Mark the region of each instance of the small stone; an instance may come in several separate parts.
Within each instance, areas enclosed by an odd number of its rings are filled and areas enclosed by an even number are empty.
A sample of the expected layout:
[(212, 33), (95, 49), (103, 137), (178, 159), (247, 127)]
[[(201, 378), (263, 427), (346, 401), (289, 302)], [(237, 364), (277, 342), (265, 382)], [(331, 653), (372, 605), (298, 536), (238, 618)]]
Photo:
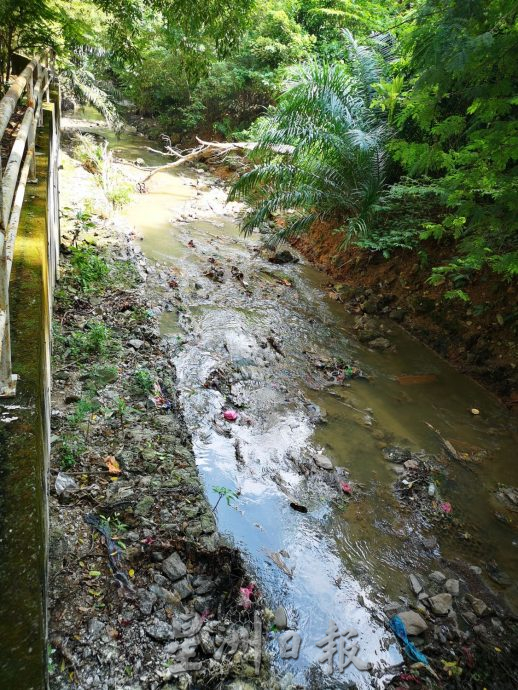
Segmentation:
[(213, 639), (208, 630), (203, 628), (199, 634), (200, 644), (202, 651), (207, 655), (212, 657), (215, 652), (215, 647)]
[(476, 615), (480, 617), (484, 615), (488, 610), (487, 604), (480, 599), (471, 596), (471, 604), (472, 608)]
[(420, 635), (428, 629), (428, 626), (426, 622), (420, 614), (414, 611), (408, 610), (409, 611), (404, 611), (398, 614), (404, 624), (408, 634), (411, 635)]
[(150, 592), (154, 594), (160, 599), (166, 603), (171, 604), (177, 604), (181, 601), (179, 595), (170, 591), (158, 584), (152, 584), (149, 588)]
[(153, 607), (157, 600), (157, 595), (149, 590), (141, 589), (138, 592), (138, 607), (142, 614), (147, 616), (151, 614)]
[(416, 470), (419, 468), (419, 464), (417, 460), (413, 459), (411, 459), (404, 462), (404, 467), (409, 471)]
[(481, 575), (482, 574), (482, 570), (479, 566), (471, 565), (470, 567), (469, 565), (469, 569), (473, 574), (477, 575)]
[(332, 462), (330, 459), (323, 455), (318, 454), (314, 457), (314, 461), (316, 465), (322, 469), (329, 470), (333, 470), (334, 467)]
[(477, 621), (477, 617), (473, 612), (469, 611), (465, 611), (462, 615), (471, 625), (475, 625)]
[(452, 605), (452, 598), (451, 594), (447, 593), (442, 593), (434, 596), (429, 599), (429, 601), (432, 611), (437, 615), (446, 615), (450, 609)]
[(448, 579), (445, 583), (445, 588), (447, 592), (448, 592), (453, 596), (458, 596), (460, 589), (460, 585), (459, 580), (455, 579)]
[(413, 592), (417, 595), (423, 590), (423, 586), (415, 575), (411, 574), (409, 577), (410, 582)]
[(421, 540), (423, 547), (429, 550), (432, 550), (436, 548), (437, 544), (437, 538), (433, 536), (429, 537), (426, 537)]
[(371, 296), (363, 303), (362, 308), (363, 312), (370, 315), (377, 314), (379, 306), (377, 298), (373, 296)]
[(383, 448), (382, 453), (385, 459), (390, 462), (400, 464), (411, 459), (411, 452), (407, 449), (396, 447), (391, 446)]
[(96, 618), (94, 618), (89, 621), (88, 626), (88, 632), (92, 639), (98, 638), (101, 634), (105, 627), (105, 623)]
[(438, 584), (441, 584), (445, 582), (447, 578), (446, 577), (442, 572), (438, 571), (434, 571), (429, 575), (429, 579)]
[(283, 251), (276, 252), (273, 256), (269, 258), (269, 262), (276, 264), (296, 263), (300, 260), (297, 257), (287, 250), (281, 250)]
[(286, 609), (282, 606), (279, 606), (274, 613), (274, 624), (278, 630), (285, 630), (288, 626)]
[(130, 339), (127, 344), (133, 348), (137, 350), (141, 348), (144, 345), (144, 341), (139, 339)]
[(173, 582), (182, 578), (187, 574), (187, 569), (177, 552), (173, 552), (161, 565), (162, 572)]
[(145, 630), (148, 636), (157, 641), (165, 641), (173, 639), (174, 635), (173, 628), (168, 624), (164, 622), (159, 620), (155, 620), (146, 627)]
[(186, 599), (192, 596), (194, 590), (186, 578), (184, 578), (174, 583), (173, 587), (174, 587), (175, 592), (179, 595), (182, 600)]
[(214, 582), (209, 576), (200, 575), (193, 579), (192, 583), (197, 595), (202, 595), (207, 594), (213, 590), (215, 586)]
[(391, 344), (389, 340), (385, 338), (381, 337), (379, 337), (372, 340), (368, 343), (369, 346), (375, 349), (381, 350), (385, 350), (389, 348), (390, 348)]
[(429, 594), (427, 592), (423, 591), (418, 596), (418, 601), (423, 601), (429, 598)]
[(397, 322), (402, 322), (406, 316), (406, 312), (402, 309), (396, 309), (391, 311), (390, 310), (389, 317), (392, 319)]

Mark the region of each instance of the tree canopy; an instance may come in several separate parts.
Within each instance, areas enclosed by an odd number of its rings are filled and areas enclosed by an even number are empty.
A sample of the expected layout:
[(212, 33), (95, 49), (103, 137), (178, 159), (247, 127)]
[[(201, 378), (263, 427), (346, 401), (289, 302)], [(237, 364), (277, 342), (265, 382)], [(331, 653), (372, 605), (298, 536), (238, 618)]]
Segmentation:
[[(155, 123), (155, 131), (182, 139), (196, 132), (215, 137), (259, 139), (255, 169), (238, 182), (233, 193), (245, 197), (252, 206), (246, 229), (273, 212), (284, 212), (301, 222), (282, 226), (303, 230), (312, 218), (332, 218), (345, 240), (386, 256), (398, 249), (424, 252), (423, 243), (433, 241), (449, 247), (449, 258), (433, 268), (430, 281), (443, 285), (447, 295), (467, 299), (462, 288), (479, 269), (490, 269), (510, 281), (518, 272), (517, 219), (517, 96), (518, 0), (418, 0), (412, 4), (393, 0), (164, 0), (3, 0), (0, 6), (0, 71), (8, 80), (10, 57), (15, 50), (30, 54), (48, 45), (57, 51), (65, 88), (95, 103), (109, 117), (115, 117), (116, 101), (130, 101), (135, 112)], [(270, 145), (285, 145), (283, 156)]]

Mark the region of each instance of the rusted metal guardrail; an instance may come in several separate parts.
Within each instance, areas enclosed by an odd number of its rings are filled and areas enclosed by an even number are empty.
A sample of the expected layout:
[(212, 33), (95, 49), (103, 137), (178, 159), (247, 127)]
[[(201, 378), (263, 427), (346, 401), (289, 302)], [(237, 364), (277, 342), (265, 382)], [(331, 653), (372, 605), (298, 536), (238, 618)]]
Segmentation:
[(9, 286), (16, 236), (23, 204), (27, 182), (35, 180), (36, 168), (35, 151), (36, 129), (43, 122), (42, 107), (44, 99), (49, 100), (49, 89), (53, 76), (53, 70), (49, 68), (49, 59), (47, 55), (43, 60), (37, 59), (30, 61), (20, 75), (16, 77), (5, 95), (0, 102), (0, 142), (20, 102), (26, 95), (26, 109), (5, 167), (2, 172), (2, 162), (0, 157), (0, 397), (14, 396), (16, 392), (16, 375), (12, 373), (9, 307)]

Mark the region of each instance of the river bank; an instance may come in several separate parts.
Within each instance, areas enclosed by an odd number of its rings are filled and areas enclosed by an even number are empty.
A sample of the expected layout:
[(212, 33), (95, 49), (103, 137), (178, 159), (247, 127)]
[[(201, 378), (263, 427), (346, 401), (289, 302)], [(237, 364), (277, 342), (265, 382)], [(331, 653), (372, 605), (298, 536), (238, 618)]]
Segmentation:
[[(283, 608), (287, 626), (303, 638), (299, 659), (283, 659), (279, 653), (279, 628), (268, 622), (268, 648), (284, 688), (369, 687), (456, 687), (458, 675), (467, 689), (494, 680), (504, 689), (513, 670), (514, 618), (505, 600), (515, 601), (513, 527), (495, 519), (495, 512), (512, 517), (512, 496), (495, 497), (500, 483), (509, 489), (512, 481), (510, 422), (493, 399), (382, 319), (373, 324), (390, 346), (379, 350), (362, 343), (354, 319), (344, 316), (344, 306), (327, 293), (328, 278), (293, 256), (283, 265), (263, 247), (259, 234), (244, 240), (238, 230), (239, 205), (225, 205), (226, 189), (202, 163), (180, 173), (158, 173), (144, 195), (136, 195), (123, 213), (141, 250), (130, 256), (132, 265), (144, 260), (147, 286), (156, 273), (165, 302), (146, 286), (146, 298), (157, 319), (176, 373), (174, 385), (206, 494), (218, 487), (235, 492), (229, 507), (223, 500), (217, 513), (218, 528), (241, 551), (255, 583), (271, 609)], [(332, 618), (342, 629), (352, 625), (358, 632), (359, 657), (372, 665), (370, 672), (350, 664), (343, 674), (323, 672), (317, 645)], [(393, 615), (399, 613), (432, 667), (401, 667), (401, 650), (389, 627)], [(132, 134), (112, 144), (118, 157), (154, 162), (145, 148), (147, 142)], [(468, 456), (453, 460), (440, 438), (452, 439)], [(136, 184), (143, 174), (137, 166), (120, 163), (120, 170)], [(425, 367), (428, 380), (409, 384), (400, 377), (423, 375), (417, 367)], [(475, 404), (484, 412), (475, 419), (468, 411)], [(116, 412), (111, 417), (115, 430), (121, 425)], [(221, 417), (223, 409), (234, 414), (227, 420)], [(131, 426), (139, 420), (131, 411)], [(146, 343), (146, 332), (136, 338)]]
[(157, 312), (181, 308), (169, 274), (155, 269), (132, 242), (130, 229), (113, 215), (93, 175), (64, 153), (60, 192), (64, 209), (61, 277), (55, 307), (50, 518), (50, 688), (121, 688), (191, 687), (193, 674), (203, 687), (245, 688), (235, 679), (252, 677), (260, 687), (274, 687), (265, 659), (261, 665), (263, 618), (258, 593), (246, 594), (251, 579), (238, 552), (219, 538), (212, 509), (205, 497), (195, 465), (190, 436), (179, 403), (171, 343), (160, 337)]
[(409, 250), (395, 250), (389, 258), (354, 247), (339, 251), (341, 235), (334, 234), (332, 224), (321, 224), (314, 226), (307, 235), (296, 240), (294, 244), (306, 257), (330, 275), (329, 289), (350, 313), (384, 316), (395, 321), (454, 365), (457, 370), (470, 376), (495, 394), (512, 410), (518, 411), (518, 352), (515, 311), (518, 293), (515, 285), (501, 281), (497, 275), (487, 270), (473, 277), (472, 282), (462, 286), (470, 298), (469, 302), (445, 299), (442, 294), (455, 285), (433, 287), (428, 282), (432, 267), (439, 264), (452, 253), (452, 249), (430, 241), (424, 248), (426, 259)]

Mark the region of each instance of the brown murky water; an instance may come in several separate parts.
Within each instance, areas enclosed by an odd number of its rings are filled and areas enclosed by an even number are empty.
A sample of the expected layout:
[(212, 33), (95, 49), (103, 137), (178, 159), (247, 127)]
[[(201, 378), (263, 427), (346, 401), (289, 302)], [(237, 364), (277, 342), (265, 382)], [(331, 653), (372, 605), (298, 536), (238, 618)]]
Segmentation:
[[(513, 419), (497, 400), (393, 324), (388, 325), (395, 351), (378, 353), (357, 342), (352, 319), (323, 289), (329, 278), (303, 262), (277, 268), (266, 260), (259, 235), (242, 239), (238, 229), (238, 205), (224, 205), (225, 191), (206, 172), (191, 170), (155, 175), (146, 195), (137, 195), (124, 214), (141, 239), (142, 251), (177, 279), (185, 310), (181, 313), (163, 313), (162, 333), (176, 342), (176, 365), (184, 408), (210, 501), (216, 502), (213, 486), (224, 486), (239, 492), (239, 498), (231, 507), (222, 502), (218, 510), (219, 527), (247, 555), (257, 583), (273, 607), (285, 605), (290, 624), (300, 632), (303, 642), (298, 661), (279, 661), (274, 634), (270, 649), (281, 669), (301, 681), (322, 653), (314, 644), (324, 636), (329, 620), (357, 629), (361, 657), (375, 665), (371, 674), (348, 667), (343, 678), (362, 688), (382, 687), (392, 665), (399, 663), (399, 651), (379, 612), (386, 600), (408, 595), (408, 572), (427, 573), (440, 567), (440, 558), (459, 559), (483, 568), (493, 560), (510, 583), (501, 588), (487, 579), (513, 607), (517, 604), (518, 537), (514, 523), (504, 524), (495, 514), (503, 511), (494, 494), (498, 484), (518, 485), (516, 454), (517, 428)], [(411, 510), (402, 510), (393, 493), (394, 472), (380, 452), (387, 443), (439, 455), (442, 459), (433, 478), (438, 500), (452, 503), (452, 521), (443, 521), (436, 548), (424, 549), (423, 542), (435, 529)], [(296, 470), (295, 458), (323, 453), (338, 467), (346, 468), (354, 497), (348, 504), (336, 498), (322, 481), (308, 481)], [(329, 358), (354, 360), (370, 380), (351, 380), (347, 386), (326, 387), (314, 360)], [(143, 138), (133, 134), (117, 139), (109, 135), (116, 154), (129, 159), (144, 158), (147, 164), (163, 163), (163, 158), (146, 152)], [(214, 370), (222, 371), (240, 418), (234, 425), (221, 423), (221, 411), (228, 401), (222, 393), (203, 384)], [(477, 464), (447, 459), (438, 437), (427, 423), (458, 445), (485, 451)], [(402, 386), (397, 376), (433, 374), (427, 382)], [(286, 494), (294, 495), (309, 508), (305, 515), (290, 508)], [(267, 555), (280, 552), (293, 577), (288, 577)], [(203, 275), (215, 265), (223, 270), (222, 281)], [(325, 423), (316, 422), (316, 405), (325, 415)], [(471, 407), (481, 410), (477, 417), (470, 413)]]

